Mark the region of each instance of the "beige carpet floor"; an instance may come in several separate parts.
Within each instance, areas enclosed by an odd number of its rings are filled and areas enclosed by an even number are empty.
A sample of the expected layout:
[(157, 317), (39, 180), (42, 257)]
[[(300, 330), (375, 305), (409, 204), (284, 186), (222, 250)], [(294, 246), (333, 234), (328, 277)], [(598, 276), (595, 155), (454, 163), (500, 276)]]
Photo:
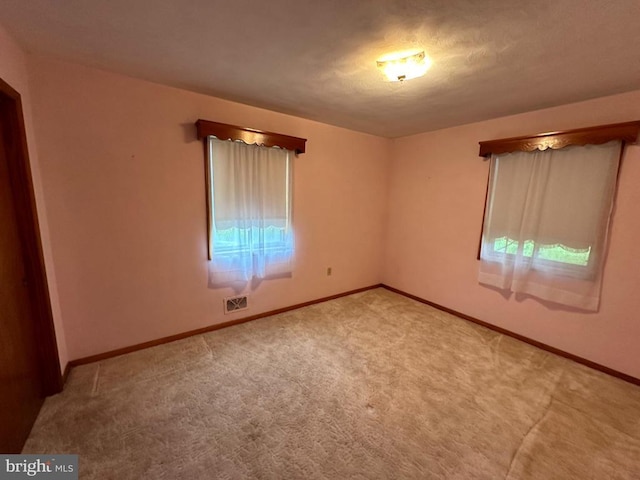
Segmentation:
[(47, 399), (23, 453), (79, 453), (81, 479), (544, 479), (640, 479), (640, 387), (634, 386), (390, 292), (376, 289), (74, 369), (63, 392)]

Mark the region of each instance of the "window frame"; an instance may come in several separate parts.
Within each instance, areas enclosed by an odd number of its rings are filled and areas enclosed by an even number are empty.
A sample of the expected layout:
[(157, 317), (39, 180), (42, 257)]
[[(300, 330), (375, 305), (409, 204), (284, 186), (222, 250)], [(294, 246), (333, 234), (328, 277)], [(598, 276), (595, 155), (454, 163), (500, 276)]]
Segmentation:
[[(618, 139), (622, 142), (620, 156), (620, 165), (623, 157), (625, 147), (627, 143), (636, 144), (640, 133), (640, 120), (634, 121), (568, 130), (547, 132), (533, 135), (505, 138), (479, 142), (479, 155), (485, 161), (490, 161), (492, 154), (510, 153), (515, 151), (532, 152), (536, 150), (559, 149), (571, 145), (604, 144)], [(476, 258), (480, 262), (481, 256), (486, 210), (489, 197), (489, 187), (491, 179), (491, 168), (488, 169), (482, 220)], [(561, 265), (563, 272), (570, 272), (572, 266), (589, 270), (586, 276), (590, 275), (592, 260), (591, 255), (586, 267), (560, 262), (549, 261), (556, 265)], [(584, 269), (577, 273), (574, 268), (574, 275), (585, 279)]]
[(202, 140), (204, 149), (206, 222), (207, 259), (212, 261), (211, 236), (211, 226), (210, 222), (211, 208), (209, 194), (212, 183), (210, 164), (212, 166), (208, 138), (213, 136), (220, 140), (241, 141), (249, 145), (253, 144), (266, 147), (278, 147), (295, 152), (296, 156), (305, 153), (307, 139), (266, 131), (206, 120), (199, 119), (195, 122), (197, 139)]
[[(290, 177), (291, 165), (292, 160), (291, 155), (295, 155), (295, 152), (279, 147), (268, 147), (260, 145), (260, 148), (264, 148), (275, 149), (286, 157), (285, 182), (286, 193), (285, 198), (286, 208), (289, 213), (285, 228), (271, 227), (255, 229), (254, 227), (244, 230), (244, 235), (251, 239), (251, 245), (254, 247), (262, 243), (262, 249), (266, 252), (272, 252), (280, 250), (286, 245), (286, 241), (281, 238), (278, 240), (273, 240), (273, 236), (286, 236), (287, 228), (291, 228), (291, 221), (290, 214), (291, 210), (292, 184)], [(207, 166), (210, 180), (215, 178), (216, 160), (212, 154), (215, 142), (226, 142), (229, 140), (222, 140), (210, 134), (206, 139), (208, 149)], [(251, 250), (250, 246), (243, 248), (234, 244), (221, 246), (219, 242), (214, 248), (218, 255), (224, 255), (245, 253)], [(214, 191), (213, 182), (210, 181), (210, 187), (207, 192), (207, 200), (209, 224), (211, 226), (211, 219), (216, 218), (215, 211)], [(262, 237), (264, 242), (256, 242), (255, 239)], [(236, 140), (236, 141), (246, 147), (246, 143)], [(209, 249), (213, 248), (210, 240), (209, 245)], [(221, 242), (220, 235), (215, 238)], [(212, 232), (217, 229), (212, 228), (209, 232)], [(261, 234), (255, 235), (259, 230)], [(216, 230), (219, 232), (227, 229)], [(278, 232), (274, 235), (269, 234)], [(270, 231), (271, 228), (275, 229)]]

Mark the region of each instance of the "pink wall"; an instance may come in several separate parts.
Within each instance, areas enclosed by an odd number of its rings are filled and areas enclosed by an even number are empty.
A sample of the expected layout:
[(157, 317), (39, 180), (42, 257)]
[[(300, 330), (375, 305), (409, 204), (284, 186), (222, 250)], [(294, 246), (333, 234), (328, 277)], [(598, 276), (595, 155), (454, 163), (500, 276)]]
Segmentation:
[(386, 260), (383, 277), (384, 283), (444, 306), (640, 378), (640, 322), (637, 315), (640, 310), (640, 255), (637, 250), (640, 239), (638, 208), (640, 204), (640, 146), (628, 146), (621, 171), (617, 204), (611, 231), (609, 254), (604, 277), (600, 311), (596, 314), (588, 314), (543, 304), (535, 300), (506, 299), (497, 291), (479, 285), (477, 281), (478, 265), (476, 258), (483, 213), (488, 164), (478, 156), (478, 141), (640, 119), (640, 91), (629, 93), (397, 139), (393, 143), (386, 238)]
[[(30, 65), (43, 184), (51, 230), (51, 247), (56, 270), (60, 302), (70, 358), (75, 359), (354, 289), (378, 283), (381, 278), (390, 140), (376, 137), (110, 73), (40, 57), (31, 57)], [(222, 315), (222, 298), (233, 293), (231, 289), (207, 289), (203, 145), (195, 139), (194, 120), (201, 118), (308, 138), (307, 152), (294, 161), (294, 219), (297, 247), (296, 266), (293, 278), (265, 281), (250, 294), (250, 310), (231, 315)], [(325, 275), (329, 265), (334, 270), (331, 277)]]
[(0, 77), (20, 93), (22, 102), (30, 161), (41, 235), (52, 308), (61, 368), (64, 369), (68, 360), (67, 350), (58, 301), (57, 286), (49, 240), (49, 232), (45, 204), (42, 192), (39, 164), (33, 126), (31, 106), (31, 100), (29, 88), (25, 54), (10, 36), (6, 32), (0, 25)]

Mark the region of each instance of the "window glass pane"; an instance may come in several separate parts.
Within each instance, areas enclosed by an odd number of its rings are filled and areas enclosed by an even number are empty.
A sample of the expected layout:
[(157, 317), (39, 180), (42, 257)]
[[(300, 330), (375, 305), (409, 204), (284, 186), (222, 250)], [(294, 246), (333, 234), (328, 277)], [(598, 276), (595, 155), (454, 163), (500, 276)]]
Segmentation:
[(271, 249), (286, 248), (288, 244), (287, 240), (286, 229), (271, 226), (264, 228), (256, 228), (258, 227), (243, 229), (239, 228), (215, 229), (214, 234), (214, 252), (221, 253), (247, 251), (254, 251)]
[[(535, 258), (550, 261), (574, 265), (584, 266), (588, 265), (591, 247), (584, 249), (575, 249), (559, 244), (554, 245), (538, 245)], [(502, 237), (494, 240), (493, 246), (494, 252), (515, 255), (518, 253), (519, 242), (507, 237)], [(528, 240), (524, 242), (522, 255), (526, 257), (532, 257), (536, 249), (535, 242)]]
[(563, 245), (556, 245), (544, 246), (545, 245), (539, 247), (538, 257), (546, 260), (581, 266), (587, 266), (589, 262), (589, 258), (591, 251), (591, 247), (584, 249), (572, 249)]

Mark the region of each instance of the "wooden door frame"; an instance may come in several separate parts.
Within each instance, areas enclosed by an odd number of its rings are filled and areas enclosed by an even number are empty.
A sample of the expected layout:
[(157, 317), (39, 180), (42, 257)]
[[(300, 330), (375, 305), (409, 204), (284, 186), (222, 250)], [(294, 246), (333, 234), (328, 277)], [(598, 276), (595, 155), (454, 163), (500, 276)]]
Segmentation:
[(34, 192), (29, 158), (21, 97), (17, 91), (0, 78), (0, 107), (7, 112), (3, 116), (2, 128), (10, 179), (17, 217), (19, 235), (23, 250), (27, 282), (34, 326), (36, 349), (38, 353), (38, 364), (42, 381), (41, 390), (43, 397), (60, 392), (63, 387), (63, 380), (61, 371), (43, 253)]

